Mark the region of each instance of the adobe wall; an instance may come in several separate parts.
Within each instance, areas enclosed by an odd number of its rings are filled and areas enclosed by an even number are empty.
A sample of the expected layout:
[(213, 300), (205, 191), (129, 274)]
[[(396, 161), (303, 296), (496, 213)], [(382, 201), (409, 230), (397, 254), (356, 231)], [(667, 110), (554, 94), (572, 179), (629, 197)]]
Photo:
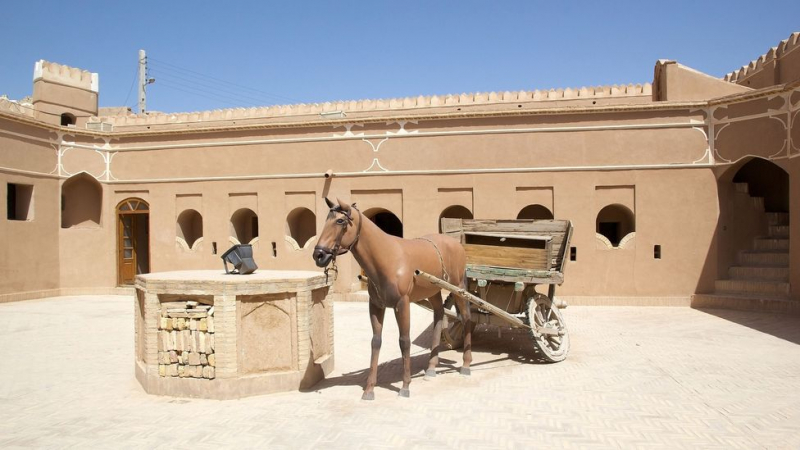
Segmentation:
[[(59, 199), (58, 192), (58, 180), (50, 178), (23, 175), (0, 170), (0, 212), (0, 234), (3, 244), (0, 249), (0, 298), (7, 300), (15, 300), (11, 297), (5, 298), (2, 294), (13, 294), (37, 291), (49, 291), (58, 289), (61, 263), (59, 255), (58, 224)], [(28, 220), (7, 220), (7, 196), (9, 183), (33, 186), (32, 218)], [(0, 153), (4, 153), (5, 142), (0, 135)]]
[(764, 54), (737, 70), (727, 74), (724, 79), (730, 82), (756, 89), (764, 88), (776, 85), (790, 83), (800, 79), (800, 33), (796, 32)]

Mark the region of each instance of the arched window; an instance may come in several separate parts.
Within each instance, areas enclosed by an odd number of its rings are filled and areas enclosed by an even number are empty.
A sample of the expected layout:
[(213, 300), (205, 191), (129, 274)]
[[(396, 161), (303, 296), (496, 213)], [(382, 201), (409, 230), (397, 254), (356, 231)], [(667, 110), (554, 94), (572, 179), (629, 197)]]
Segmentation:
[(521, 220), (525, 219), (526, 220), (552, 220), (554, 217), (553, 213), (546, 207), (542, 205), (538, 204), (532, 204), (525, 207), (517, 214), (517, 219)]
[(82, 227), (96, 227), (100, 225), (102, 202), (102, 187), (96, 179), (85, 173), (81, 173), (70, 178), (63, 183), (61, 193), (61, 228)]
[(623, 238), (630, 233), (635, 231), (635, 218), (633, 212), (625, 206), (618, 204), (612, 204), (601, 209), (596, 218), (596, 233), (602, 235), (611, 243), (613, 247), (618, 247)]
[(294, 209), (288, 214), (286, 222), (287, 234), (293, 238), (300, 248), (303, 248), (307, 241), (316, 235), (316, 216), (309, 208), (300, 207)]
[(248, 208), (242, 208), (234, 212), (231, 218), (231, 235), (242, 244), (248, 244), (259, 235), (258, 232), (258, 217), (255, 212), (254, 212)]
[(202, 215), (194, 209), (188, 209), (181, 212), (177, 218), (176, 229), (176, 236), (183, 240), (190, 250), (198, 240), (203, 237), (203, 224)]
[(399, 237), (403, 237), (403, 225), (399, 218), (390, 211), (380, 208), (374, 208), (364, 212), (364, 215), (379, 227), (383, 231), (388, 234)]
[(442, 227), (441, 223), (443, 218), (464, 219), (473, 219), (473, 215), (471, 211), (465, 207), (460, 205), (453, 205), (444, 209), (440, 215), (438, 222), (439, 232), (442, 233)]
[(75, 125), (76, 123), (76, 117), (72, 114), (68, 113), (64, 113), (62, 114), (61, 115), (61, 126), (66, 126)]

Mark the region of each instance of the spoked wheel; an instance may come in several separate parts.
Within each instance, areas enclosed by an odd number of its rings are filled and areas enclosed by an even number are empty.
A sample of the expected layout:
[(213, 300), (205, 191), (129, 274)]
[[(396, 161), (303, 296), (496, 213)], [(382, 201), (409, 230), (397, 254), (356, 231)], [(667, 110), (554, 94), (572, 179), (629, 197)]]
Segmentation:
[(552, 300), (545, 295), (537, 293), (528, 300), (527, 315), (534, 344), (546, 360), (553, 362), (560, 362), (566, 358), (570, 344), (568, 332), (560, 310), (554, 306)]
[[(464, 326), (463, 322), (449, 318), (445, 315), (443, 318), (442, 333), (442, 342), (445, 348), (455, 350), (462, 348), (464, 341)], [(474, 321), (471, 325), (474, 331), (475, 326)]]

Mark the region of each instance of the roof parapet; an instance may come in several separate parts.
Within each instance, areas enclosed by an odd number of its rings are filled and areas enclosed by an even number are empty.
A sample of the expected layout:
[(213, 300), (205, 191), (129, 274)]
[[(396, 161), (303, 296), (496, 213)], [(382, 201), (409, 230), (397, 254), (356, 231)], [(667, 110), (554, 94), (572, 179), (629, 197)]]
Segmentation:
[(726, 81), (734, 83), (740, 81), (758, 71), (762, 69), (766, 64), (770, 63), (776, 59), (782, 57), (788, 52), (800, 46), (800, 32), (794, 32), (788, 38), (781, 41), (777, 46), (770, 48), (770, 50), (748, 64), (743, 66), (739, 69), (726, 74), (723, 78)]
[(17, 115), (21, 115), (30, 117), (34, 117), (34, 109), (32, 104), (21, 101), (10, 100), (3, 95), (0, 99), (0, 112), (4, 112)]
[(85, 70), (43, 60), (40, 60), (35, 63), (33, 79), (34, 83), (38, 80), (52, 81), (57, 83), (92, 91), (96, 93), (99, 92), (99, 75)]
[(525, 91), (484, 92), (382, 99), (371, 99), (288, 105), (279, 105), (264, 107), (221, 109), (208, 111), (177, 113), (153, 113), (133, 115), (94, 117), (89, 119), (90, 122), (110, 122), (117, 126), (153, 124), (172, 124), (188, 122), (221, 121), (242, 119), (313, 115), (335, 111), (362, 112), (474, 105), (491, 105), (495, 104), (548, 101), (578, 100), (586, 98), (615, 98), (652, 96), (652, 87), (650, 83), (558, 89)]

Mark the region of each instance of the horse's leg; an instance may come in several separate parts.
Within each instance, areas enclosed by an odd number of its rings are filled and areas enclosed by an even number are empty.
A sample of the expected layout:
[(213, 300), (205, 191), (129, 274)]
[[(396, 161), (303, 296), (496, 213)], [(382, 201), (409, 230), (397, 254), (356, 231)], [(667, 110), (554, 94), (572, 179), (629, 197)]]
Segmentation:
[(384, 307), (375, 305), (371, 300), (369, 306), (370, 316), (373, 333), (371, 344), (371, 354), (370, 371), (367, 379), (367, 383), (362, 396), (362, 400), (374, 400), (374, 388), (377, 382), (378, 363), (382, 337), (382, 331), (385, 309)]
[(402, 296), (395, 307), (395, 314), (398, 325), (399, 333), (399, 344), (402, 356), (403, 364), (403, 385), (399, 393), (401, 397), (410, 397), (409, 385), (411, 381), (410, 334), (410, 302), (408, 296)]
[(425, 379), (437, 376), (435, 368), (436, 369), (439, 359), (438, 354), (439, 354), (444, 312), (443, 311), (443, 304), (441, 292), (437, 292), (433, 297), (427, 298), (433, 309), (433, 332), (429, 364), (425, 374)]
[(464, 330), (463, 353), (463, 363), (460, 372), (463, 375), (471, 375), (470, 366), (472, 361), (471, 340), (472, 328), (470, 306), (469, 302), (459, 296), (455, 296), (457, 306), (460, 312)]

